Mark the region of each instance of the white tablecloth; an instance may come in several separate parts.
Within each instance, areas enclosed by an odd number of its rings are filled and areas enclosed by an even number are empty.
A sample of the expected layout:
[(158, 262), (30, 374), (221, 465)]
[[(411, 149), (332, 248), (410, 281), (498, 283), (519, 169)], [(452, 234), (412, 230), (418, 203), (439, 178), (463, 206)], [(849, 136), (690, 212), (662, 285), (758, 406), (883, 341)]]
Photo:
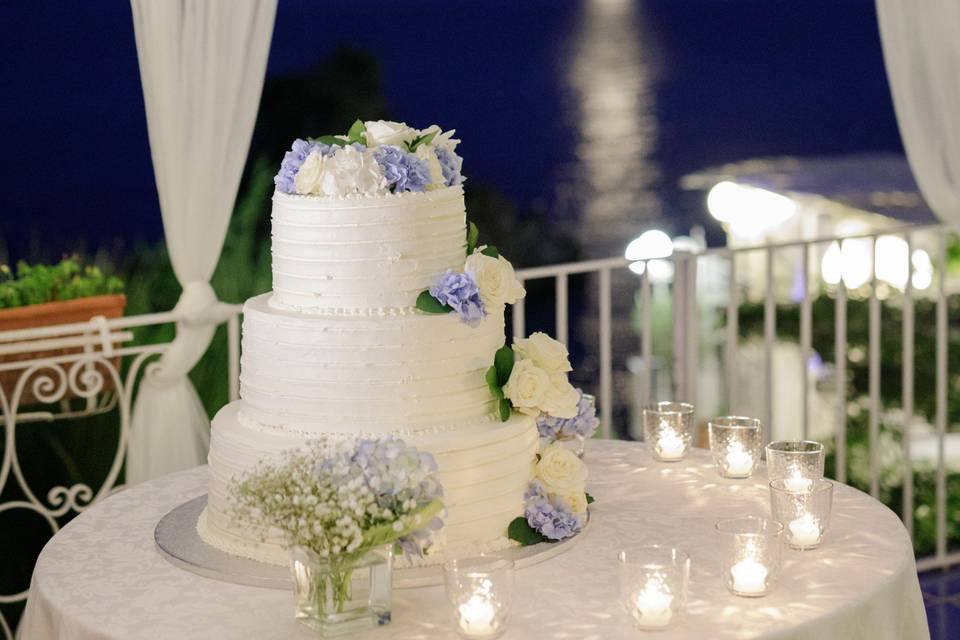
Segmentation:
[[(713, 529), (716, 519), (743, 514), (769, 515), (769, 499), (765, 479), (725, 480), (719, 478), (702, 450), (686, 461), (672, 464), (655, 463), (639, 443), (589, 442), (590, 492), (596, 497), (591, 526), (572, 550), (547, 562), (519, 571), (509, 640), (546, 638), (608, 640), (640, 637), (617, 604), (616, 554), (622, 548), (650, 542), (669, 542), (685, 548), (693, 559), (687, 616), (658, 639), (785, 638), (819, 640), (899, 640), (929, 637), (913, 556), (906, 531), (893, 513), (863, 493), (838, 484), (831, 527), (821, 549), (801, 553), (787, 550), (779, 587), (765, 598), (745, 599), (729, 595), (720, 581)], [(310, 638), (310, 631), (294, 622), (289, 592), (233, 585), (200, 577), (168, 564), (154, 547), (153, 532), (158, 519), (175, 506), (206, 491), (205, 466), (149, 482), (117, 494), (76, 518), (48, 543), (36, 565), (20, 636), (26, 640), (242, 638)], [(394, 591), (393, 624), (362, 635), (372, 639), (453, 638), (442, 587)]]

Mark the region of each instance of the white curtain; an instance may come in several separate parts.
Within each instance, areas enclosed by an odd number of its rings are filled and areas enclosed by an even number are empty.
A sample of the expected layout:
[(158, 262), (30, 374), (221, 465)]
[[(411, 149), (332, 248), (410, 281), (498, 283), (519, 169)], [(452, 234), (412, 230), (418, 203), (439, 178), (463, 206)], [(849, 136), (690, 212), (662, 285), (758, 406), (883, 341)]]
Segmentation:
[(183, 290), (175, 309), (180, 316), (176, 338), (164, 355), (145, 372), (133, 412), (127, 470), (128, 482), (133, 483), (203, 463), (209, 441), (209, 420), (187, 375), (206, 350), (217, 326), (236, 308), (219, 302), (209, 282), (218, 261), (248, 150), (261, 94), (277, 0), (131, 0), (151, 151), (167, 246), (175, 274)]
[(913, 174), (927, 203), (943, 222), (960, 223), (960, 3), (956, 0), (876, 0), (885, 63), (901, 136)]

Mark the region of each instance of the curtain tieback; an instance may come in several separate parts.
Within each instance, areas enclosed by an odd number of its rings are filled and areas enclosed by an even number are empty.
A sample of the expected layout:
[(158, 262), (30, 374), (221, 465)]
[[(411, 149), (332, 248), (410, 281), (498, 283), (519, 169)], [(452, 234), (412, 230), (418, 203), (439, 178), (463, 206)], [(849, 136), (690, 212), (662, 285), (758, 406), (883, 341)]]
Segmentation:
[(144, 378), (156, 387), (168, 387), (183, 379), (204, 354), (213, 336), (216, 326), (234, 314), (239, 306), (220, 302), (208, 281), (190, 281), (184, 285), (181, 295), (173, 311), (177, 315), (176, 336), (159, 360), (148, 367)]

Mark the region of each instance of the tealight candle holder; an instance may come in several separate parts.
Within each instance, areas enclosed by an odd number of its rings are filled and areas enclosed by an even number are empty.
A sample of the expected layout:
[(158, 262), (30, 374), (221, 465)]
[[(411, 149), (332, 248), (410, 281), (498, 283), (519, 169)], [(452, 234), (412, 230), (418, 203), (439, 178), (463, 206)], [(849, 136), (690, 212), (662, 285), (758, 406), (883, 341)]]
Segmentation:
[(494, 557), (478, 556), (451, 560), (445, 563), (444, 568), (446, 595), (452, 607), (453, 624), (461, 638), (477, 639), (490, 639), (499, 637), (505, 632), (510, 608), (514, 577), (514, 561)]
[(686, 604), (690, 570), (690, 559), (686, 553), (675, 547), (652, 545), (619, 552), (618, 565), (621, 603), (633, 620), (636, 626), (643, 630), (658, 630), (668, 628), (682, 613)]
[(659, 461), (668, 462), (678, 461), (684, 458), (692, 445), (694, 409), (692, 404), (677, 402), (659, 402), (643, 409), (643, 418), (644, 438), (654, 458)]
[(803, 550), (814, 549), (821, 544), (828, 525), (832, 509), (833, 489), (833, 482), (823, 479), (813, 480), (808, 488), (799, 491), (791, 489), (788, 480), (774, 480), (770, 482), (771, 502), (771, 510), (774, 518), (783, 525), (785, 541), (793, 548)]
[(825, 458), (824, 448), (821, 443), (813, 441), (779, 441), (768, 444), (766, 448), (766, 456), (768, 475), (769, 480), (784, 480), (787, 488), (793, 491), (801, 491), (808, 490), (816, 480), (823, 478)]
[(716, 526), (723, 579), (728, 590), (735, 595), (746, 597), (758, 597), (766, 595), (775, 587), (780, 572), (782, 525), (777, 521), (751, 516), (717, 521)]
[(761, 460), (763, 448), (763, 438), (762, 423), (756, 418), (733, 416), (726, 416), (713, 419), (708, 424), (709, 442), (717, 473), (726, 478), (749, 478)]

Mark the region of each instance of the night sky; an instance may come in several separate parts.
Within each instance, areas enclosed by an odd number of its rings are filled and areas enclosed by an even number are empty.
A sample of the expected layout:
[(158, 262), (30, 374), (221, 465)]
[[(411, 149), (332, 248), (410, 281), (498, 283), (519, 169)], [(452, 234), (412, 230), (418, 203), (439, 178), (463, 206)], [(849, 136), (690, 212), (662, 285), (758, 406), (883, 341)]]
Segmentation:
[[(655, 64), (655, 110), (659, 125), (654, 157), (659, 169), (658, 186), (667, 205), (675, 200), (678, 177), (709, 165), (767, 155), (817, 155), (901, 149), (886, 81), (872, 0), (637, 0), (647, 47)], [(548, 0), (503, 1), (409, 0), (405, 2), (280, 0), (267, 74), (303, 70), (343, 43), (373, 52), (382, 62), (387, 99), (394, 117), (421, 126), (434, 122), (458, 129), (468, 177), (493, 184), (519, 202), (551, 208), (559, 173), (574, 160), (575, 132), (564, 75), (583, 2)], [(148, 145), (130, 9), (126, 1), (106, 0), (85, 3), (8, 1), (0, 6), (3, 54), (0, 111), (5, 133), (0, 172), (4, 195), (0, 227), (11, 258), (28, 254), (31, 243), (48, 255), (122, 239), (127, 247), (136, 239), (158, 240), (162, 233)]]

